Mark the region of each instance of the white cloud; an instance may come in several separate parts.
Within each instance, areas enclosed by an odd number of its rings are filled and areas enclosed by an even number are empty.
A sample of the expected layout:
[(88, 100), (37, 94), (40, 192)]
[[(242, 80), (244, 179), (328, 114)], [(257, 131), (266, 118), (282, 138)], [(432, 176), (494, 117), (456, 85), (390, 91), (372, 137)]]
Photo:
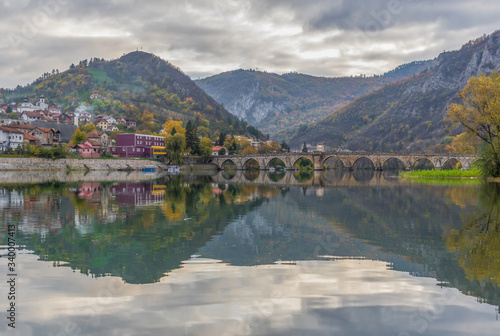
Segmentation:
[(54, 68), (65, 70), (70, 64), (89, 57), (114, 58), (139, 48), (155, 53), (173, 62), (195, 78), (238, 68), (257, 68), (274, 72), (298, 71), (320, 76), (338, 76), (362, 73), (372, 74), (387, 71), (403, 63), (414, 60), (433, 58), (444, 50), (456, 49), (469, 40), (490, 33), (499, 28), (497, 14), (500, 10), (498, 1), (486, 0), (472, 3), (468, 1), (392, 0), (315, 0), (311, 1), (287, 0), (219, 0), (207, 2), (203, 0), (167, 1), (154, 0), (142, 2), (133, 1), (67, 0), (24, 1), (4, 1), (2, 21), (0, 25), (0, 87), (11, 87), (33, 81), (41, 74)]

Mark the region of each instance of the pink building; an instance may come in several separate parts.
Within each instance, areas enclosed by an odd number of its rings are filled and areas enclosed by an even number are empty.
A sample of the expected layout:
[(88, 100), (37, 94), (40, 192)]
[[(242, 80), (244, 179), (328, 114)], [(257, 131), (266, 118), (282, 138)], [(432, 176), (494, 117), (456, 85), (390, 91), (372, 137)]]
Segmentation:
[(100, 156), (100, 147), (99, 143), (94, 140), (88, 140), (83, 143), (79, 144), (75, 147), (78, 151), (78, 155), (83, 158), (99, 158)]

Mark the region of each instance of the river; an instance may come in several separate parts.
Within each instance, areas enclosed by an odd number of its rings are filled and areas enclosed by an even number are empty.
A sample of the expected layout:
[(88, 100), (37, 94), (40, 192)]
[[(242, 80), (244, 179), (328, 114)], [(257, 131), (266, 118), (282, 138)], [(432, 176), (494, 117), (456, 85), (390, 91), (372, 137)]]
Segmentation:
[[(314, 174), (220, 173), (214, 176), (161, 176), (120, 174), (109, 176), (29, 176), (30, 184), (20, 183), (22, 175), (0, 176), (0, 213), (1, 219), (0, 256), (0, 335), (217, 335), (500, 335), (500, 185), (478, 182), (416, 183), (398, 179), (395, 175), (368, 171), (350, 172), (334, 171)], [(14, 242), (15, 258), (9, 259), (9, 239)]]

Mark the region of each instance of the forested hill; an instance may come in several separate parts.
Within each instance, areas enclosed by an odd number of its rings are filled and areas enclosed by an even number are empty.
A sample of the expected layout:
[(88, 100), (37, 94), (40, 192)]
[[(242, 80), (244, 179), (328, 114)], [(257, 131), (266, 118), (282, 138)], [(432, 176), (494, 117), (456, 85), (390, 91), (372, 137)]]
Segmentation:
[[(136, 51), (125, 55), (118, 59), (107, 61), (97, 58), (82, 61), (77, 65), (72, 64), (68, 70), (63, 72), (54, 71), (45, 74), (30, 85), (10, 90), (2, 90), (5, 102), (21, 102), (26, 95), (32, 102), (41, 95), (45, 96), (50, 104), (55, 103), (67, 110), (73, 110), (81, 108), (92, 110), (97, 114), (104, 113), (115, 116), (135, 118), (139, 123), (138, 129), (144, 131), (158, 132), (163, 123), (170, 117), (176, 120), (193, 120), (197, 125), (205, 128), (203, 133), (217, 134), (221, 131), (232, 131), (236, 133), (259, 133), (255, 128), (249, 127), (231, 114), (222, 106), (209, 96), (178, 68), (150, 53)], [(93, 93), (98, 98), (91, 99)]]
[(282, 75), (251, 70), (237, 70), (223, 73), (204, 79), (196, 81), (198, 85), (213, 97), (234, 115), (245, 120), (273, 137), (284, 139), (289, 138), (298, 126), (320, 120), (332, 112), (344, 106), (358, 97), (381, 87), (386, 84), (426, 70), (435, 65), (435, 60), (407, 63), (382, 76), (368, 77), (364, 76), (332, 78), (317, 77), (296, 73), (290, 73)]
[(437, 64), (434, 68), (401, 81), (390, 84), (376, 91), (357, 99), (348, 105), (334, 112), (316, 124), (308, 127), (302, 127), (289, 143), (297, 147), (304, 142), (313, 143), (323, 142), (331, 149), (341, 148), (352, 150), (385, 151), (425, 151), (438, 152), (443, 151), (451, 138), (464, 130), (458, 129), (449, 130), (446, 118), (448, 105), (453, 102), (459, 102), (457, 95), (464, 87), (470, 78), (485, 73), (500, 70), (500, 30), (491, 35), (479, 38), (464, 45), (460, 50), (441, 53), (437, 59)]

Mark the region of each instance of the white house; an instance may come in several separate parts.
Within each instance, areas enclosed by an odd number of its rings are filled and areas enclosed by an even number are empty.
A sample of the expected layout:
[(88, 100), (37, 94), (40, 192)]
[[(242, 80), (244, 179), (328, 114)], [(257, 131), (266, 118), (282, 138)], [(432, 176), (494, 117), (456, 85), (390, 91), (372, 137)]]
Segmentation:
[(19, 130), (6, 127), (0, 127), (0, 151), (4, 151), (10, 148), (15, 149), (22, 146), (24, 139), (24, 133)]
[(43, 120), (45, 119), (45, 115), (40, 111), (23, 111), (20, 116), (20, 119), (26, 121), (38, 121)]

